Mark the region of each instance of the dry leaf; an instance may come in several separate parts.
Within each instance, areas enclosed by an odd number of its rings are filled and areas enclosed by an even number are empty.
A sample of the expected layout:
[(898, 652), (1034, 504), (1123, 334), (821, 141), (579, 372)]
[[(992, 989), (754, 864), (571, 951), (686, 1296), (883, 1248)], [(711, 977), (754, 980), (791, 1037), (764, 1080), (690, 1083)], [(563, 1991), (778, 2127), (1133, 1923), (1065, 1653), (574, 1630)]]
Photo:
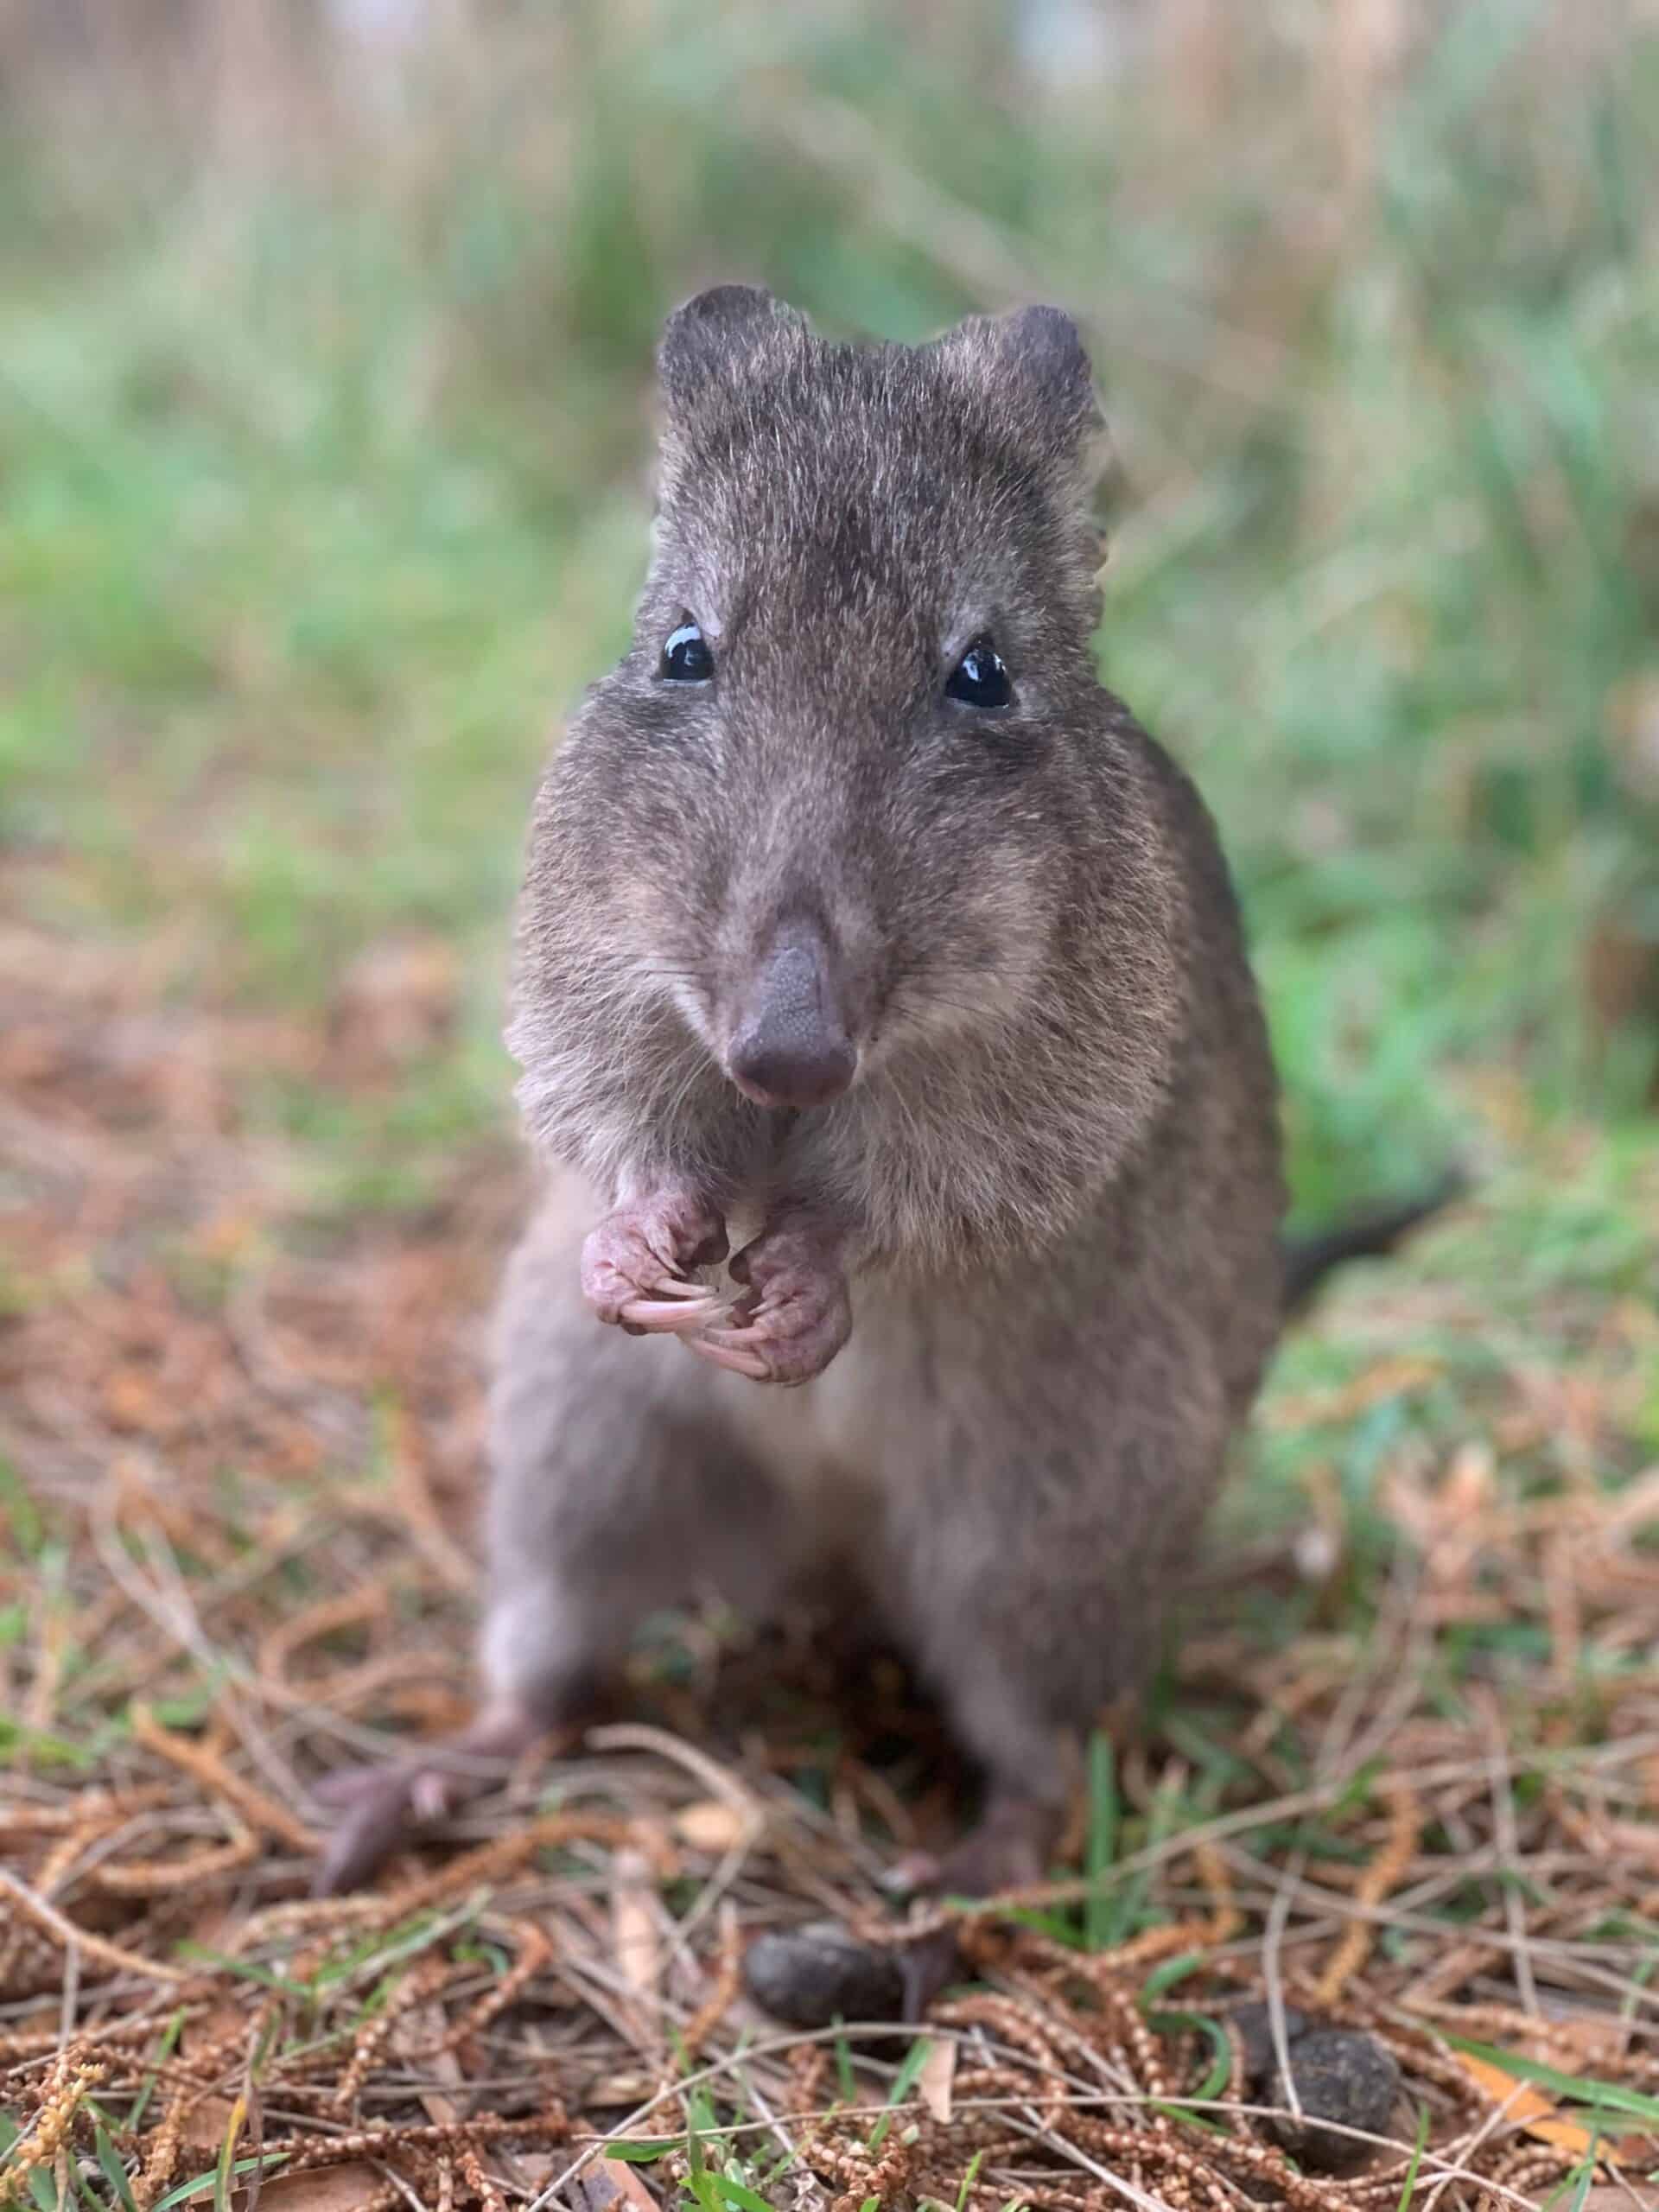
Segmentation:
[(693, 1849), (713, 1856), (741, 1847), (747, 1839), (752, 1823), (738, 1807), (725, 1801), (709, 1800), (687, 1805), (673, 1816), (672, 1827), (679, 1840)]
[(658, 2040), (658, 1991), (664, 1965), (658, 1915), (658, 1903), (650, 1859), (643, 1850), (628, 1846), (613, 1853), (611, 1872), (611, 1922), (612, 1948), (619, 1972), (638, 2000), (628, 2006), (635, 2035), (653, 2044)]
[(367, 2162), (355, 2161), (287, 2176), (278, 2173), (264, 2180), (259, 2199), (261, 2212), (357, 2212), (381, 2187), (381, 2176)]
[(611, 1894), (613, 1936), (617, 1963), (623, 1976), (634, 1990), (646, 1996), (653, 1995), (661, 1976), (663, 1961), (656, 1910), (656, 1895), (649, 1863), (644, 1853), (631, 1848), (618, 1849), (613, 1858)]
[(1518, 2079), (1496, 2065), (1465, 2052), (1459, 2052), (1459, 2062), (1482, 2090), (1503, 2107), (1507, 2116), (1535, 2138), (1580, 2158), (1590, 2152), (1592, 2138), (1590, 2131), (1578, 2121), (1563, 2118), (1548, 2095), (1533, 2084)]
[(632, 2164), (602, 2156), (584, 2170), (574, 2186), (573, 2193), (590, 2212), (622, 2212), (622, 2208), (632, 2208), (632, 2212), (661, 2212), (660, 2205)]
[(588, 2083), (582, 2094), (582, 2102), (603, 2110), (633, 2106), (650, 2099), (658, 2085), (655, 2076), (637, 2069), (626, 2069), (600, 2075)]
[(429, 2120), (439, 2125), (454, 2125), (464, 2117), (461, 2107), (447, 2092), (448, 2086), (461, 2087), (463, 2074), (454, 2051), (437, 2050), (448, 2024), (443, 2008), (435, 2003), (411, 2005), (397, 2016), (388, 2037), (392, 2052), (419, 2075), (434, 2077), (445, 2087), (423, 2086), (419, 2097)]
[(917, 2075), (917, 2089), (922, 2102), (934, 2120), (948, 2126), (952, 2117), (952, 2088), (959, 2047), (954, 2038), (942, 2037), (933, 2042)]

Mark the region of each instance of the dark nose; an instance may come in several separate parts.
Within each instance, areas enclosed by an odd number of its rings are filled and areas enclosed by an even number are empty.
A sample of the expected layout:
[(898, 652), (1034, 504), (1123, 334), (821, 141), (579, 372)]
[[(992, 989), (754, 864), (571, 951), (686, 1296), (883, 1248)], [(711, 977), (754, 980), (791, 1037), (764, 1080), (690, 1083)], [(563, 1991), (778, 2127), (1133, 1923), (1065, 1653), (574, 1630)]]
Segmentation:
[(798, 924), (779, 933), (753, 977), (728, 1053), (728, 1071), (740, 1089), (757, 1103), (770, 1107), (807, 1108), (827, 1101), (849, 1087), (858, 1059), (837, 1003), (829, 948), (817, 929)]

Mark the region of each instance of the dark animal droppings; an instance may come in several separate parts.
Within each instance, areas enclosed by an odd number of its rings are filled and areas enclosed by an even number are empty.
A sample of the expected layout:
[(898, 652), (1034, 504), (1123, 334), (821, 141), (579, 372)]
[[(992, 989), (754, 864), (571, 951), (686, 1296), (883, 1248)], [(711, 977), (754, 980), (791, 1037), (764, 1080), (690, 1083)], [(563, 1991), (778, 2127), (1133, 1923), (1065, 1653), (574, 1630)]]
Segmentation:
[[(1326, 2120), (1373, 2135), (1388, 2135), (1402, 2082), (1395, 2059), (1371, 2036), (1353, 2030), (1315, 2028), (1296, 2037), (1290, 2048), (1290, 2066), (1307, 2125), (1287, 2117), (1267, 2123), (1281, 2145), (1306, 2166), (1331, 2173), (1351, 2171), (1369, 2162), (1377, 2146), (1311, 2123)], [(1274, 2072), (1267, 2100), (1278, 2106), (1289, 2103), (1283, 2075)]]
[(750, 1947), (744, 1960), (744, 1984), (753, 2000), (785, 2024), (805, 2029), (828, 2027), (838, 2018), (850, 2023), (899, 2019), (905, 1998), (901, 1967), (894, 1952), (861, 1942), (837, 1922), (825, 1921), (761, 1936)]
[[(1265, 2002), (1252, 2001), (1239, 2005), (1228, 2016), (1240, 2039), (1246, 2082), (1258, 2088), (1274, 2069), (1275, 2059), (1270, 2009)], [(1287, 2006), (1284, 2016), (1287, 2045), (1306, 2032), (1311, 2024), (1306, 2013)]]

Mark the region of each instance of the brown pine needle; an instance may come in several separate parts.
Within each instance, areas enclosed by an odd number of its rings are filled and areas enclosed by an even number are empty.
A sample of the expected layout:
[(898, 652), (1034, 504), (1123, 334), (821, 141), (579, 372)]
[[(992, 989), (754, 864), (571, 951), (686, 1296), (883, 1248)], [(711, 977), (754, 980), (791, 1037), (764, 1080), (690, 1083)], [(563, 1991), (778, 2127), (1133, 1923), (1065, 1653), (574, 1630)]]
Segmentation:
[[(1416, 1794), (1408, 1787), (1399, 1787), (1389, 1792), (1390, 1819), (1383, 1844), (1363, 1872), (1355, 1890), (1356, 1904), (1367, 1910), (1380, 1906), (1399, 1884), (1414, 1859), (1422, 1827), (1422, 1806)], [(1375, 1937), (1375, 1926), (1368, 1920), (1356, 1918), (1347, 1927), (1318, 1980), (1315, 1991), (1316, 2001), (1324, 2006), (1333, 2003), (1370, 1955)]]
[(147, 1705), (135, 1702), (130, 1708), (130, 1723), (135, 1738), (152, 1751), (196, 1779), (212, 1797), (233, 1806), (256, 1831), (274, 1837), (308, 1856), (317, 1848), (318, 1839), (312, 1829), (254, 1784), (235, 1773), (209, 1748), (182, 1737), (159, 1722)]

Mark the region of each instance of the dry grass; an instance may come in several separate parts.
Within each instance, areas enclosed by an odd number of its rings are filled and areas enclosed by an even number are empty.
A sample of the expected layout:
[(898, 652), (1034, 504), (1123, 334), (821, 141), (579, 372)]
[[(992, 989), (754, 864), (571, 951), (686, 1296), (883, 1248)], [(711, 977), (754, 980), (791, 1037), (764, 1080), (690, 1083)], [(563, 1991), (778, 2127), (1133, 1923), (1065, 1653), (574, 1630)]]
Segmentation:
[[(1408, 1535), (1351, 1611), (1357, 1532), (1310, 1458), (1299, 1567), (1274, 1542), (1211, 1591), (1139, 1747), (1097, 1768), (1072, 1844), (1102, 1869), (1081, 1920), (1082, 1877), (966, 1917), (962, 1938), (982, 1985), (937, 2008), (890, 2126), (880, 2115), (910, 2039), (782, 2033), (741, 1997), (737, 1955), (753, 1931), (828, 1911), (899, 1940), (875, 1878), (887, 1854), (956, 1816), (958, 1777), (897, 1673), (874, 1662), (849, 1695), (807, 1642), (698, 1622), (641, 1656), (636, 1722), (486, 1802), (359, 1899), (308, 1902), (314, 1776), (461, 1712), (479, 1377), (468, 1347), (518, 1195), (512, 1156), (481, 1144), (424, 1219), (317, 1221), (293, 1157), (239, 1133), (237, 1082), (270, 1060), (372, 1087), (376, 1040), (401, 1033), (391, 998), (337, 1068), (338, 1025), (168, 1007), (141, 961), (61, 944), (14, 920), (0, 937), (0, 1086), (13, 1287), (0, 1339), (10, 1544), (0, 1582), (10, 1678), (11, 1783), (1, 1817), (0, 2064), (17, 2127), (0, 2181), (42, 2204), (207, 2199), (326, 2207), (496, 2205), (683, 2177), (687, 2202), (860, 2205), (974, 2202), (1357, 2205), (1535, 2202), (1564, 2178), (1645, 2170), (1659, 2113), (1659, 2000), (1648, 1987), (1659, 1885), (1659, 1558), (1645, 1549), (1659, 1476), (1597, 1486), (1652, 1316), (1606, 1305), (1575, 1382), (1501, 1362), (1481, 1385), (1489, 1426), (1439, 1465), (1416, 1448), (1394, 1455), (1387, 1504)], [(1394, 2140), (1347, 2182), (1301, 2175), (1265, 2133), (1217, 2026), (1230, 2002), (1262, 1992), (1386, 2042), (1406, 2083)], [(1267, 1409), (1267, 1446), (1313, 1440), (1423, 1386), (1425, 1317), (1450, 1330), (1453, 1293), (1408, 1279), (1360, 1309), (1367, 1348), (1339, 1389), (1279, 1389)], [(1578, 2079), (1577, 2094), (1469, 2065), (1459, 2037)], [(1261, 1618), (1311, 1575), (1326, 1589), (1287, 1635)], [(1498, 1480), (1546, 1435), (1560, 1465), (1549, 1481)], [(612, 2137), (662, 2147), (652, 2164), (587, 2168)], [(1501, 1669), (1471, 1656), (1496, 1623), (1509, 1643)]]

